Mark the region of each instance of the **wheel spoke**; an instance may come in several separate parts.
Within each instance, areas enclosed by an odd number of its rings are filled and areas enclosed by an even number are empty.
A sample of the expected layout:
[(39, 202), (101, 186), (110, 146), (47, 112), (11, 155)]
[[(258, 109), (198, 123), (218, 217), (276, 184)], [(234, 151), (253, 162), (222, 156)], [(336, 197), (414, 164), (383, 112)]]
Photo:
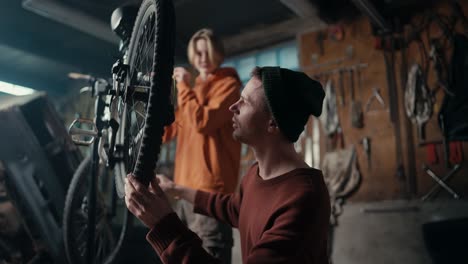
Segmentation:
[(146, 122), (147, 100), (149, 99), (150, 87), (154, 62), (155, 34), (155, 18), (154, 13), (149, 15), (143, 27), (138, 40), (138, 43), (134, 49), (136, 52), (132, 62), (130, 62), (131, 70), (131, 92), (126, 101), (127, 106), (126, 119), (126, 137), (125, 141), (128, 145), (128, 156), (125, 160), (127, 161), (127, 172), (133, 171), (140, 148)]

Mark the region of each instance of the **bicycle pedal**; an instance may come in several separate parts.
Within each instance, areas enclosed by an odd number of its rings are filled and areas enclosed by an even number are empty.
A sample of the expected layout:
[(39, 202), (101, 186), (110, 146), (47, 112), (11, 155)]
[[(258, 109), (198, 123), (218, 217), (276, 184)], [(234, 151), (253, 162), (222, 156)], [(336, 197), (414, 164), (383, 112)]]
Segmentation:
[(78, 118), (73, 121), (69, 128), (68, 132), (73, 142), (78, 145), (88, 146), (92, 144), (98, 135), (97, 127), (96, 126), (92, 119), (86, 119)]

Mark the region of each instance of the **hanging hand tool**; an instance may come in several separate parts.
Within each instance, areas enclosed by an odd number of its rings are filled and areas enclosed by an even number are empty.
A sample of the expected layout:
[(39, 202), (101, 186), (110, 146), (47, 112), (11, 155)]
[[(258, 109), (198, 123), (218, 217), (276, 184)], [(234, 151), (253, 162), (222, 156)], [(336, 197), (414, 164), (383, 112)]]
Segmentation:
[[(352, 68), (349, 70), (351, 93), (351, 123), (353, 127), (358, 128), (363, 128), (364, 125), (363, 120), (363, 116), (362, 105), (360, 101), (358, 100), (355, 101), (354, 92), (354, 72)], [(359, 83), (360, 79), (359, 70), (357, 70), (358, 78)]]
[(426, 84), (426, 78), (422, 68), (419, 64), (413, 64), (408, 75), (408, 79), (406, 84), (405, 95), (405, 107), (406, 113), (408, 117), (413, 123), (417, 125), (419, 141), (425, 141), (424, 128), (425, 123), (429, 121), (432, 115), (433, 111), (433, 97)]
[(344, 88), (343, 71), (341, 68), (339, 71), (339, 81), (340, 97), (340, 105), (343, 106), (345, 105), (345, 99)]
[(355, 67), (356, 69), (358, 84), (359, 98), (361, 99), (362, 82), (360, 67), (359, 69), (359, 67)]
[(336, 93), (334, 88), (332, 79), (331, 78), (326, 81), (324, 88), (325, 92), (325, 97), (323, 103), (322, 113), (319, 118), (323, 129), (325, 133), (328, 137), (331, 136), (337, 132), (339, 127), (339, 118), (337, 110)]
[[(416, 167), (416, 160), (415, 147), (412, 128), (410, 124), (410, 120), (405, 118), (403, 121), (406, 146), (407, 168), (408, 175), (407, 180), (407, 185), (408, 193), (415, 196), (417, 192), (416, 187), (416, 174), (417, 176)], [(400, 87), (406, 87), (407, 80), (408, 64), (407, 54), (408, 42), (408, 37), (403, 33), (399, 39), (400, 45), (400, 57), (401, 61), (400, 66)]]
[[(441, 187), (441, 185), (440, 184), (436, 184), (436, 185), (432, 187), (430, 191), (421, 198), (422, 201), (425, 201), (431, 198)], [(449, 173), (442, 178), (441, 181), (444, 182), (448, 181), (461, 167), (461, 165), (460, 164), (456, 164)], [(425, 165), (424, 169), (428, 169), (427, 165), (426, 167)], [(428, 174), (430, 173), (428, 172), (427, 172)]]
[(322, 56), (324, 55), (324, 40), (326, 39), (326, 35), (323, 31), (319, 31), (316, 36), (316, 42), (319, 48), (319, 55)]
[(370, 108), (370, 106), (374, 99), (375, 99), (381, 104), (384, 109), (385, 107), (385, 103), (380, 93), (379, 89), (374, 87), (373, 89), (373, 93), (372, 94), (367, 101), (365, 107), (365, 111), (368, 112)]
[(461, 197), (452, 189), (431, 170), (427, 165), (423, 164), (423, 168), (429, 176), (430, 176), (443, 188), (448, 192), (451, 194), (454, 199), (458, 199)]
[(364, 150), (366, 154), (368, 169), (369, 171), (371, 168), (371, 141), (369, 137), (364, 137), (363, 139), (362, 137), (361, 143), (363, 146)]
[(403, 160), (403, 155), (401, 135), (400, 122), (398, 108), (398, 92), (396, 84), (395, 73), (395, 66), (394, 41), (393, 36), (389, 36), (390, 46), (390, 51), (383, 51), (384, 58), (386, 69), (386, 73), (388, 89), (390, 110), (390, 119), (393, 124), (395, 138), (395, 142), (396, 170), (396, 176), (401, 183), (403, 197), (408, 195), (408, 187), (405, 183), (406, 179), (405, 170)]

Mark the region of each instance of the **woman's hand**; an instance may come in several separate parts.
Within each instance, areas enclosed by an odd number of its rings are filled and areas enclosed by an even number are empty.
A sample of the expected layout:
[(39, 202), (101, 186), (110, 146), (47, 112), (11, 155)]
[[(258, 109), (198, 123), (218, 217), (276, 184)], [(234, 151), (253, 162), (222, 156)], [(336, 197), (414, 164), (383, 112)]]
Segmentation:
[(138, 182), (138, 181), (132, 174), (128, 174), (125, 183), (125, 202), (129, 210), (148, 227), (151, 228), (155, 226), (159, 221), (169, 214), (173, 212), (173, 210), (170, 205), (165, 194), (159, 186), (156, 179), (151, 182), (149, 188)]
[(175, 67), (173, 73), (173, 78), (178, 82), (176, 83), (184, 82), (187, 84), (189, 84), (191, 79), (191, 75), (189, 71), (182, 67)]

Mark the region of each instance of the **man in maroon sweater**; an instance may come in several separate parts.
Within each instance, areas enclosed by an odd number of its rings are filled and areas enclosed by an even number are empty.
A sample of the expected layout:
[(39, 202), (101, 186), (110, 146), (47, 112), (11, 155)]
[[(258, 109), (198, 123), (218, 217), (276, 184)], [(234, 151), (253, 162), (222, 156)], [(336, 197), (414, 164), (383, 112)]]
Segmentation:
[(159, 177), (159, 186), (156, 180), (147, 187), (142, 185), (132, 176), (127, 177), (125, 201), (129, 210), (151, 229), (147, 235), (147, 239), (164, 263), (220, 263), (203, 249), (201, 240), (183, 224), (172, 210), (164, 193), (175, 196), (193, 203), (195, 212), (214, 217), (239, 229), (243, 263), (328, 263), (327, 248), (328, 224), (330, 213), (329, 196), (320, 170), (310, 168), (295, 151), (293, 144), (299, 137), (310, 115), (319, 116), (321, 112), (324, 92), (320, 84), (303, 73), (275, 67), (256, 67), (252, 73), (252, 77), (245, 87), (239, 100), (229, 108), (234, 114), (232, 121), (234, 129), (233, 136), (238, 140), (252, 147), (257, 161), (243, 178), (239, 192), (234, 194), (210, 193), (177, 185), (165, 178)]

